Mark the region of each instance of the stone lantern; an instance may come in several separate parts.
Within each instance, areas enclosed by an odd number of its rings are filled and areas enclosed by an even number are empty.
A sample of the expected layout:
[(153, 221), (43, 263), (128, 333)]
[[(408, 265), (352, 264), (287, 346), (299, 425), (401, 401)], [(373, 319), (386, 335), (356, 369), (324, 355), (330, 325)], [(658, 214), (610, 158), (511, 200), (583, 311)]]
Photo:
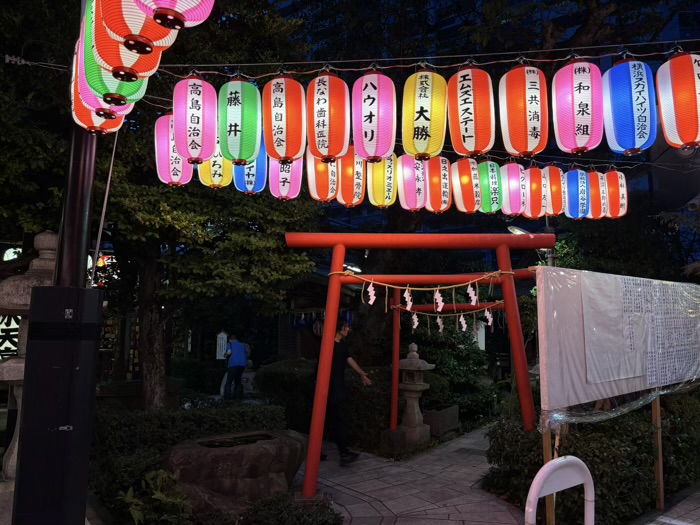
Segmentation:
[(423, 371), (435, 369), (435, 364), (430, 364), (419, 358), (416, 344), (411, 343), (407, 357), (401, 360), (399, 366), (402, 376), (402, 381), (398, 386), (406, 400), (406, 405), (400, 428), (405, 434), (407, 448), (413, 448), (428, 442), (430, 438), (430, 426), (423, 423), (423, 415), (420, 409), (419, 400), (423, 391), (429, 389), (429, 384), (423, 382)]

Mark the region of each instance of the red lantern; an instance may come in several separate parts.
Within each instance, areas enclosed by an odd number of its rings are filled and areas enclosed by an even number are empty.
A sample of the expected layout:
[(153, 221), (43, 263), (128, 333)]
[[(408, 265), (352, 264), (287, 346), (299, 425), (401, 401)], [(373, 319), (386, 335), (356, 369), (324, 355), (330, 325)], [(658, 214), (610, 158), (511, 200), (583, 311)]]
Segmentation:
[(332, 73), (324, 73), (313, 79), (310, 83), (307, 90), (307, 101), (308, 147), (313, 156), (327, 162), (333, 161), (347, 152), (350, 138), (350, 113), (349, 90), (347, 84), (341, 79)]
[(608, 210), (606, 216), (609, 218), (619, 218), (626, 215), (628, 207), (628, 198), (625, 175), (617, 170), (610, 170), (605, 175), (608, 198)]
[(452, 185), (455, 204), (459, 211), (467, 213), (475, 213), (480, 209), (482, 197), (478, 167), (478, 163), (473, 159), (461, 159), (452, 165)]
[(542, 169), (544, 181), (547, 187), (546, 192), (546, 197), (547, 201), (545, 214), (548, 216), (556, 216), (564, 213), (564, 203), (565, 199), (564, 192), (564, 179), (562, 170), (555, 166), (548, 166)]
[(589, 210), (586, 217), (592, 219), (600, 219), (607, 216), (609, 212), (608, 207), (608, 196), (607, 191), (606, 176), (599, 172), (593, 171), (588, 173), (589, 191)]
[(674, 56), (659, 67), (656, 78), (660, 115), (666, 141), (675, 148), (690, 149), (700, 147), (700, 80), (700, 55), (696, 54), (681, 53)]
[[(96, 0), (102, 13), (101, 21), (109, 34), (113, 39), (123, 44), (129, 51), (139, 54), (149, 54), (155, 51), (160, 52), (170, 47), (176, 39), (178, 32), (167, 28), (160, 25), (138, 8), (133, 0)], [(100, 24), (100, 19), (95, 21)]]
[(540, 168), (533, 166), (524, 171), (526, 190), (526, 202), (523, 214), (526, 218), (535, 219), (540, 218), (545, 215), (547, 204), (547, 179), (543, 172)]
[(438, 156), (424, 162), (424, 169), (425, 185), (427, 194), (425, 202), (425, 208), (429, 211), (435, 213), (442, 213), (450, 208), (452, 201), (450, 182), (451, 182), (450, 163), (448, 159)]

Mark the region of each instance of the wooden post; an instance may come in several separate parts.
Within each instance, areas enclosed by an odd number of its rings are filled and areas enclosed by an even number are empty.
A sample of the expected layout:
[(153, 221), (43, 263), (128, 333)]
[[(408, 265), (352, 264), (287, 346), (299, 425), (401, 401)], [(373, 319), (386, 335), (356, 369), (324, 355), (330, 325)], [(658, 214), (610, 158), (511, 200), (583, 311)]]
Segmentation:
[(654, 429), (654, 442), (655, 456), (654, 467), (657, 493), (656, 502), (656, 509), (661, 510), (665, 509), (664, 494), (663, 458), (662, 445), (662, 421), (661, 414), (660, 397), (656, 397), (652, 402), (652, 418)]
[[(543, 430), (543, 448), (544, 464), (546, 464), (553, 459), (552, 440), (551, 431), (548, 426), (547, 428)], [(546, 525), (555, 525), (555, 496), (552, 494), (545, 497), (546, 513)]]

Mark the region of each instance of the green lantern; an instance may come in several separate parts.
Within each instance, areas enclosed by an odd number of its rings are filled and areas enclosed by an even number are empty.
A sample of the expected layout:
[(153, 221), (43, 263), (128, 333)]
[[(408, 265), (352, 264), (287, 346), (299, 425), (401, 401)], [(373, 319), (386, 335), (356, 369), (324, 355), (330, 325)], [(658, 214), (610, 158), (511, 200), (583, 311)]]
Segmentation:
[(499, 165), (491, 161), (486, 161), (478, 164), (479, 177), (482, 195), (480, 211), (487, 213), (495, 213), (501, 209), (502, 201), (502, 189)]
[(234, 79), (223, 85), (219, 91), (218, 100), (219, 131), (220, 149), (224, 157), (238, 165), (244, 165), (255, 160), (259, 155), (262, 130), (262, 122), (261, 99), (260, 93), (254, 85), (244, 79)]

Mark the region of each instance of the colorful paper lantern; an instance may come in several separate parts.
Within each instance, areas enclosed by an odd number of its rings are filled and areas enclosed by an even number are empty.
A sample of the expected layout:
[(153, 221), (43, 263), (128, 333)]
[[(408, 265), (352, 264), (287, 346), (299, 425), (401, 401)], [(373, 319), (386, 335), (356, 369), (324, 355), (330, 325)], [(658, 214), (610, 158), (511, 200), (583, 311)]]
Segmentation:
[(540, 152), (546, 147), (548, 139), (548, 105), (546, 79), (543, 72), (536, 67), (528, 66), (517, 66), (504, 75), (500, 80), (499, 92), (500, 119), (505, 149), (510, 155), (519, 156), (531, 156)]
[(500, 167), (501, 184), (502, 194), (501, 211), (507, 215), (518, 215), (524, 212), (526, 204), (527, 186), (523, 167), (516, 163), (511, 162)]
[(262, 138), (262, 110), (260, 93), (256, 86), (243, 79), (235, 79), (221, 86), (218, 97), (219, 135), (222, 155), (236, 164), (245, 164), (259, 157)]
[(603, 98), (605, 135), (610, 149), (618, 154), (635, 155), (650, 147), (655, 140), (657, 132), (656, 96), (651, 69), (647, 64), (634, 60), (625, 60), (615, 65), (603, 75)]
[(561, 215), (564, 211), (564, 199), (563, 195), (564, 187), (563, 179), (564, 175), (561, 169), (555, 166), (548, 166), (542, 169), (543, 177), (546, 182), (547, 189), (546, 194), (547, 201), (545, 214), (548, 216), (554, 216)]
[(75, 122), (92, 134), (103, 134), (115, 132), (121, 127), (124, 121), (124, 116), (119, 116), (112, 119), (105, 119), (97, 115), (93, 109), (84, 104), (80, 96), (77, 67), (74, 67), (72, 76), (70, 93), (72, 114)]
[(598, 66), (587, 61), (575, 60), (560, 69), (554, 76), (552, 84), (552, 110), (555, 135), (558, 147), (564, 152), (578, 154), (594, 149), (600, 144), (603, 134), (603, 95), (601, 74)]
[(213, 86), (200, 77), (191, 75), (177, 83), (174, 90), (173, 110), (176, 144), (179, 154), (190, 163), (199, 164), (213, 156), (217, 147), (217, 94)]
[(213, 189), (219, 189), (230, 185), (233, 180), (233, 164), (227, 159), (225, 159), (221, 153), (217, 143), (217, 147), (213, 156), (207, 160), (198, 165), (198, 176), (200, 183)]
[(308, 148), (313, 156), (321, 159), (325, 162), (331, 162), (346, 153), (349, 145), (350, 135), (350, 106), (348, 86), (343, 80), (331, 73), (323, 73), (311, 81), (307, 90), (307, 100)]
[(595, 171), (588, 172), (589, 196), (589, 210), (586, 217), (590, 219), (600, 219), (607, 216), (608, 212), (608, 197), (606, 180), (606, 176), (602, 173)]
[(262, 192), (266, 186), (268, 166), (268, 157), (265, 150), (264, 145), (261, 140), (261, 145), (258, 157), (245, 165), (234, 163), (234, 183), (237, 190), (247, 194), (254, 194)]
[(480, 211), (484, 213), (495, 213), (501, 209), (502, 201), (502, 192), (500, 170), (499, 165), (491, 161), (486, 161), (478, 164), (481, 191), (482, 195)]
[(447, 91), (447, 85), (445, 79), (437, 73), (427, 70), (421, 70), (408, 78), (404, 87), (402, 138), (405, 153), (414, 157), (419, 160), (426, 160), (441, 153), (444, 143), (446, 131)]
[(484, 154), (492, 149), (495, 138), (495, 115), (493, 89), (490, 75), (484, 70), (472, 67), (462, 69), (452, 76), (448, 83), (448, 110), (450, 134), (453, 148), (458, 155), (471, 156)]
[(394, 83), (388, 76), (372, 71), (359, 78), (353, 85), (352, 102), (353, 137), (356, 154), (369, 162), (378, 162), (391, 156), (395, 147), (396, 127), (396, 96)]
[(423, 161), (417, 159), (409, 155), (403, 155), (398, 158), (397, 167), (397, 177), (399, 201), (403, 209), (415, 212), (425, 207), (426, 195), (426, 187)]
[(608, 210), (606, 216), (609, 218), (619, 218), (626, 215), (628, 207), (628, 196), (625, 175), (620, 172), (615, 170), (611, 170), (605, 173), (608, 198)]
[(381, 208), (385, 208), (391, 205), (396, 201), (397, 193), (396, 175), (397, 159), (396, 155), (392, 155), (386, 159), (376, 162), (366, 164), (367, 176), (367, 191), (369, 200), (372, 205)]
[(526, 218), (537, 219), (545, 215), (547, 204), (547, 197), (548, 189), (547, 178), (542, 169), (532, 166), (524, 171), (526, 191), (526, 200), (525, 207), (522, 213)]
[(175, 144), (175, 134), (172, 113), (169, 112), (157, 119), (155, 127), (155, 140), (156, 162), (157, 174), (160, 181), (166, 184), (177, 186), (189, 183), (193, 175), (193, 166), (185, 161), (177, 152)]
[(700, 146), (700, 91), (700, 54), (679, 53), (670, 59), (659, 67), (656, 78), (661, 120), (666, 140), (672, 147), (686, 149), (696, 148)]
[[(176, 40), (178, 32), (159, 25), (136, 6), (133, 0), (96, 0), (102, 13), (101, 21), (111, 38), (121, 43), (125, 48), (134, 53), (141, 54), (149, 54), (155, 51), (160, 52), (170, 47)], [(96, 22), (100, 22), (99, 18)]]
[(283, 163), (287, 163), (303, 157), (306, 145), (306, 118), (304, 90), (300, 83), (286, 76), (279, 76), (267, 83), (263, 90), (263, 123), (265, 146), (269, 156)]
[(474, 213), (479, 210), (481, 206), (482, 194), (480, 183), (478, 164), (474, 159), (461, 159), (452, 164), (451, 170), (452, 174), (452, 186), (455, 205), (459, 211), (467, 213)]
[(303, 175), (303, 159), (297, 159), (292, 162), (281, 163), (275, 158), (269, 157), (268, 173), (269, 181), (269, 188), (272, 195), (278, 199), (287, 200), (296, 198), (300, 192)]
[(338, 202), (347, 208), (355, 207), (363, 202), (365, 193), (365, 184), (366, 162), (356, 152), (354, 147), (350, 145), (345, 155), (336, 159), (337, 170), (339, 179), (338, 191), (336, 196)]
[(449, 160), (443, 157), (438, 156), (424, 162), (424, 174), (426, 185), (426, 191), (425, 208), (432, 213), (441, 213), (449, 209), (452, 203), (451, 180), (451, 172)]
[(214, 4), (214, 0), (134, 0), (137, 6), (147, 15), (152, 18), (159, 24), (167, 28), (177, 30), (187, 27), (193, 27), (202, 23), (209, 17)]
[(315, 157), (311, 153), (310, 148), (307, 148), (306, 159), (307, 180), (310, 194), (313, 199), (322, 202), (329, 202), (335, 199), (338, 191), (338, 172), (336, 162), (327, 162)]
[(581, 219), (586, 218), (590, 210), (589, 191), (589, 180), (588, 175), (585, 171), (578, 169), (568, 171), (564, 174), (563, 185), (564, 212), (567, 217), (575, 219)]

